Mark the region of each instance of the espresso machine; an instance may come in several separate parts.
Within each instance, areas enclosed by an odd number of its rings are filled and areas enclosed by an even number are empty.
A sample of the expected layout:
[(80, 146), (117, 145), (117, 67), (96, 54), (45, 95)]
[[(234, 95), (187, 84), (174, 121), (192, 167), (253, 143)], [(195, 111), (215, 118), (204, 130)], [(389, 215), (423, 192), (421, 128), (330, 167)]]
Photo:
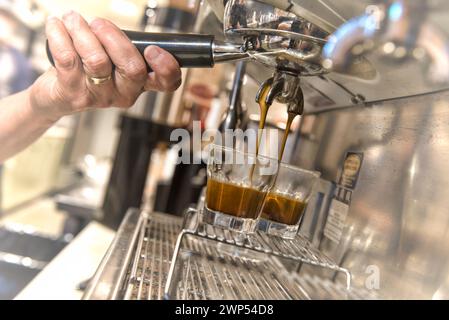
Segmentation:
[[(257, 236), (252, 243), (242, 245), (229, 233), (211, 228), (199, 228), (190, 218), (195, 215), (196, 208), (187, 208), (183, 218), (134, 208), (129, 209), (117, 232), (116, 237), (85, 292), (84, 299), (408, 299), (449, 299), (448, 201), (449, 179), (446, 173), (449, 159), (449, 76), (448, 7), (445, 1), (391, 0), (355, 1), (311, 0), (210, 0), (201, 5), (195, 31), (202, 35), (173, 35), (160, 38), (156, 34), (151, 43), (167, 48), (186, 67), (211, 67), (216, 63), (245, 61), (246, 68), (239, 62), (236, 77), (243, 72), (261, 85), (255, 100), (264, 99), (267, 105), (277, 102), (285, 106), (285, 110), (302, 116), (299, 128), (294, 134), (286, 162), (321, 173), (320, 183), (303, 219), (297, 239), (288, 241)], [(241, 108), (232, 102), (222, 125), (228, 129), (241, 126)], [(190, 59), (181, 45), (195, 43), (201, 57)], [(231, 95), (241, 91), (246, 82), (236, 80)]]

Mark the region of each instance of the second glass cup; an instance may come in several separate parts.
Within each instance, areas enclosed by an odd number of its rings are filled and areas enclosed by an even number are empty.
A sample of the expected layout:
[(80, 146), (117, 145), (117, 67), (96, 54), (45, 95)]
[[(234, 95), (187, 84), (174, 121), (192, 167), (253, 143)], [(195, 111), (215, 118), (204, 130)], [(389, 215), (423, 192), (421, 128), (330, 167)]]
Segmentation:
[(250, 233), (254, 232), (257, 226), (257, 219), (260, 214), (266, 195), (271, 188), (275, 180), (278, 169), (278, 164), (277, 160), (261, 156), (242, 152), (238, 150), (217, 145), (212, 145), (210, 151), (207, 168), (207, 187), (205, 203), (203, 210), (203, 222), (235, 231), (245, 233)]
[(267, 195), (264, 202), (258, 225), (259, 229), (273, 235), (279, 236), (285, 238), (294, 238), (298, 231), (301, 219), (306, 209), (307, 204), (320, 177), (320, 172), (310, 171), (282, 163), (281, 162), (275, 183)]

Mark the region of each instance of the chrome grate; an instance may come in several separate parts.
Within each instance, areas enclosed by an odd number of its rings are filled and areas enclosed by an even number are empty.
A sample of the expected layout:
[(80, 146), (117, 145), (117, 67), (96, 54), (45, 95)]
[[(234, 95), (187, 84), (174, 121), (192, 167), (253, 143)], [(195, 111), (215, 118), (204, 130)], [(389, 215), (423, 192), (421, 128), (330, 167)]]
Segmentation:
[[(254, 299), (261, 300), (291, 300), (330, 299), (341, 300), (378, 299), (373, 291), (357, 289), (346, 290), (346, 285), (304, 273), (289, 273), (277, 259), (261, 253), (239, 251), (231, 245), (223, 245), (213, 246), (213, 242), (190, 238), (186, 246), (189, 250), (183, 250), (177, 263), (175, 286), (172, 298), (182, 300), (250, 300)], [(208, 254), (202, 255), (197, 253), (200, 246)]]
[[(351, 289), (351, 275), (348, 270), (339, 266), (334, 262), (311, 245), (309, 241), (299, 234), (293, 239), (283, 239), (279, 237), (269, 236), (265, 233), (259, 231), (251, 235), (247, 235), (202, 223), (201, 211), (191, 208), (185, 212), (185, 223), (186, 227), (182, 229), (176, 243), (173, 261), (169, 273), (165, 290), (167, 297), (174, 297), (174, 280), (180, 251), (183, 247), (185, 240), (193, 239), (203, 239), (212, 240), (222, 244), (227, 244), (237, 248), (258, 252), (266, 255), (284, 259), (288, 259), (298, 263), (303, 263), (343, 273), (346, 278), (346, 290)], [(195, 252), (202, 252), (200, 249)]]
[(379, 298), (374, 290), (370, 290), (358, 288), (351, 288), (351, 290), (347, 290), (343, 284), (305, 273), (301, 273), (300, 275), (296, 274), (287, 274), (284, 279), (286, 284), (288, 284), (289, 288), (293, 293), (297, 291), (306, 292), (311, 300), (321, 300), (325, 299), (332, 300), (375, 300)]
[(181, 228), (182, 221), (178, 218), (167, 215), (152, 213), (150, 218), (144, 220), (140, 228), (135, 255), (131, 266), (128, 283), (125, 294), (125, 299), (133, 299), (158, 300), (163, 298), (164, 289), (176, 240)]
[[(276, 255), (266, 253), (276, 252), (282, 244), (261, 242), (253, 247), (245, 246), (231, 241), (232, 237), (221, 230), (216, 233), (216, 239), (198, 236), (185, 237), (182, 248), (175, 255), (175, 247), (181, 231), (189, 230), (182, 228), (182, 220), (178, 217), (157, 213), (152, 213), (142, 219), (138, 227), (138, 232), (124, 283), (124, 298), (135, 300), (162, 299), (166, 298), (195, 300), (214, 299), (256, 299), (260, 300), (301, 299), (374, 299), (371, 293), (353, 289), (348, 292), (345, 285), (303, 273), (295, 274), (288, 272)], [(289, 250), (299, 250), (305, 256), (310, 255), (325, 266), (331, 265), (331, 261), (316, 253), (313, 248), (305, 247), (301, 249), (298, 242), (295, 247)], [(165, 292), (169, 271), (173, 267), (172, 288), (170, 296)], [(175, 265), (170, 264), (173, 257), (177, 257)], [(292, 256), (297, 251), (289, 251)]]
[[(183, 266), (178, 270), (179, 278), (177, 284), (175, 298), (183, 300), (203, 300), (207, 299), (222, 300), (261, 299), (265, 300), (308, 299), (307, 295), (299, 293), (292, 294), (286, 290), (285, 286), (277, 274), (283, 267), (273, 259), (268, 259), (262, 255), (255, 257), (247, 258), (246, 254), (234, 255), (230, 255), (229, 249), (222, 252), (218, 249), (207, 244), (208, 250), (212, 255), (203, 256), (189, 251), (181, 253), (182, 257), (180, 262)], [(205, 245), (204, 239), (201, 244)]]

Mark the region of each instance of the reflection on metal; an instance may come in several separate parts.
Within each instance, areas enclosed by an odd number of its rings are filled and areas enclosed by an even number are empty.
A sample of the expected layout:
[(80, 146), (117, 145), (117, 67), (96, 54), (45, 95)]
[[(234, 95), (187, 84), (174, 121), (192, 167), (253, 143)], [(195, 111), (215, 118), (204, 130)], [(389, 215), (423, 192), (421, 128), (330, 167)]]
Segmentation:
[(227, 108), (227, 112), (222, 122), (219, 127), (219, 130), (224, 133), (227, 130), (234, 130), (239, 128), (241, 129), (244, 122), (245, 115), (244, 111), (242, 107), (241, 95), (241, 91), (243, 87), (243, 82), (246, 71), (246, 63), (243, 61), (239, 61), (236, 66), (230, 97), (229, 107)]
[(245, 52), (253, 59), (273, 68), (291, 70), (302, 75), (315, 75), (323, 72), (320, 61), (321, 49), (326, 42), (325, 38), (329, 34), (305, 19), (298, 16), (262, 2), (251, 0), (229, 0), (226, 5), (224, 12), (224, 31), (228, 39), (235, 41), (244, 41)]
[[(386, 47), (382, 45), (376, 50), (368, 50), (370, 46), (370, 40), (362, 49), (357, 45), (354, 51), (357, 54), (344, 72), (334, 70), (319, 77), (303, 77), (301, 81), (304, 93), (305, 113), (308, 113), (349, 106), (360, 102), (359, 96), (368, 102), (438, 91), (449, 87), (449, 82), (434, 82), (431, 78), (443, 78), (448, 69), (445, 48), (446, 38), (440, 33), (449, 30), (449, 20), (447, 16), (448, 5), (446, 1), (425, 2), (429, 5), (419, 39), (425, 44), (416, 43), (417, 48), (411, 50), (410, 58), (402, 59), (395, 58), (393, 47), (387, 40)], [(381, 6), (377, 0), (364, 1), (342, 0), (284, 0), (260, 0), (259, 2), (279, 8), (288, 13), (283, 15), (295, 15), (300, 20), (306, 20), (329, 34), (333, 33), (347, 21), (357, 17), (363, 17), (368, 13), (380, 12)], [(255, 59), (264, 63), (264, 67), (259, 64), (249, 62), (247, 68), (247, 74), (261, 82), (272, 76), (274, 56), (281, 56), (283, 47), (274, 52), (261, 52)], [(208, 33), (212, 32), (223, 41), (223, 32), (219, 19), (224, 22), (224, 6), (222, 0), (208, 0), (210, 5), (209, 14), (199, 29), (203, 32)], [(265, 25), (263, 30), (256, 31), (267, 35), (263, 38), (283, 39), (292, 38), (292, 34), (282, 36), (283, 31)], [(327, 29), (316, 20), (301, 14), (306, 11), (336, 27)], [(340, 44), (352, 45), (352, 40), (345, 38)], [(401, 56), (404, 50), (395, 45), (399, 50), (397, 55)], [(384, 49), (394, 54), (383, 54)], [(305, 8), (302, 12), (292, 8)], [(414, 1), (418, 5), (426, 1)], [(288, 57), (294, 60), (290, 51)], [(304, 54), (304, 52), (296, 50), (294, 52)], [(320, 65), (316, 70), (323, 71)], [(243, 42), (233, 37), (234, 41)], [(257, 51), (250, 54), (257, 55)], [(422, 52), (429, 52), (423, 56)], [(271, 65), (268, 69), (265, 65)], [(314, 71), (309, 68), (308, 72)]]
[(440, 297), (445, 292), (449, 261), (449, 218), (448, 214), (449, 200), (447, 193), (449, 189), (449, 91), (389, 101), (365, 107), (355, 107), (304, 116), (300, 136), (294, 156), (294, 164), (322, 172), (322, 177), (330, 181), (336, 181), (344, 157), (347, 151), (363, 152), (364, 156), (358, 182), (353, 194), (342, 236), (338, 244), (323, 236), (320, 248), (343, 267), (348, 268), (353, 276), (355, 286), (363, 285), (368, 277), (367, 266), (379, 267), (380, 287), (380, 296), (394, 298), (425, 298)]
[[(301, 17), (309, 21), (323, 30), (329, 33), (331, 33), (342, 23), (346, 21), (346, 19), (328, 4), (323, 0), (303, 0), (299, 1), (279, 0), (258, 0), (259, 3), (263, 3), (269, 6), (275, 7), (281, 10)], [(215, 14), (220, 21), (223, 21), (223, 14), (224, 12), (223, 1), (219, 0), (207, 0), (207, 1)]]
[[(377, 299), (375, 292), (357, 287), (347, 292), (345, 284), (336, 283), (331, 280), (306, 274), (297, 275), (281, 263), (279, 259), (267, 254), (260, 249), (259, 252), (237, 247), (226, 241), (218, 244), (214, 241), (196, 237), (189, 237), (180, 255), (173, 285), (173, 298), (180, 299), (354, 299)], [(166, 214), (141, 212), (136, 210), (130, 210), (117, 235), (84, 295), (83, 299), (130, 299), (135, 300), (164, 299), (164, 290), (177, 237), (182, 227), (182, 220), (178, 217)], [(311, 254), (317, 250), (310, 248), (300, 254), (315, 259)], [(294, 269), (298, 264), (288, 265)], [(217, 237), (224, 236), (217, 233)]]
[(426, 76), (427, 80), (434, 82), (449, 82), (449, 43), (447, 37), (442, 31), (427, 20), (430, 8), (427, 1), (390, 0), (386, 2), (368, 6), (364, 15), (351, 19), (330, 36), (329, 40), (323, 49), (323, 65), (328, 69), (339, 71), (347, 70), (356, 58), (374, 50), (383, 58), (384, 62), (392, 64), (399, 63), (412, 58), (422, 62), (426, 59), (430, 60)]
[(272, 257), (289, 260), (295, 262), (330, 270), (343, 274), (345, 278), (346, 290), (351, 290), (351, 274), (345, 269), (340, 267), (330, 259), (315, 248), (301, 235), (297, 235), (295, 239), (286, 239), (270, 236), (262, 232), (257, 232), (254, 234), (241, 236), (243, 235), (237, 232), (223, 229), (202, 223), (201, 211), (190, 208), (185, 211), (185, 226), (180, 233), (177, 239), (165, 288), (165, 293), (168, 298), (174, 298), (177, 289), (176, 284), (179, 280), (179, 264), (182, 264), (184, 259), (181, 255), (184, 242), (189, 239), (206, 239), (229, 245), (228, 252), (232, 252), (237, 255), (247, 257), (252, 255), (247, 253), (250, 252), (264, 254), (267, 260)]

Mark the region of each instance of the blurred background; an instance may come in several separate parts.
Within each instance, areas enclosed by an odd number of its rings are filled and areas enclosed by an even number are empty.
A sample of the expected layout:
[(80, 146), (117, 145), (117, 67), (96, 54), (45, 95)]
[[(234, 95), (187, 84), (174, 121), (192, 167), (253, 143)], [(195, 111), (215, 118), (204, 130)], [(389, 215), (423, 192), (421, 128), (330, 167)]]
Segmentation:
[[(167, 144), (167, 136), (172, 128), (182, 127), (192, 130), (192, 120), (200, 121), (202, 130), (217, 128), (227, 108), (235, 67), (219, 65), (211, 69), (197, 69), (183, 70), (184, 85), (172, 94), (144, 94), (130, 110), (125, 111), (114, 108), (92, 111), (63, 118), (30, 147), (0, 165), (0, 299), (12, 299), (43, 270), (61, 250), (89, 225), (86, 231), (92, 234), (90, 247), (82, 251), (82, 263), (77, 255), (66, 256), (64, 264), (78, 264), (78, 270), (85, 270), (86, 279), (96, 269), (115, 232), (128, 206), (141, 200), (123, 199), (115, 200), (115, 193), (127, 194), (132, 192), (120, 192), (129, 185), (111, 175), (112, 166), (116, 166), (116, 175), (120, 175), (120, 166), (132, 169), (137, 161), (132, 155), (141, 151), (146, 142), (132, 140), (125, 123), (150, 118), (152, 123), (163, 124), (164, 133), (151, 141), (152, 151), (145, 155), (151, 158), (148, 167), (135, 170), (145, 184), (142, 207), (179, 215), (188, 204), (197, 199), (206, 177), (204, 165), (174, 166), (174, 160), (179, 148)], [(194, 23), (200, 2), (188, 0), (80, 0), (76, 1), (46, 0), (0, 0), (0, 98), (23, 90), (50, 67), (45, 51), (45, 21), (48, 16), (60, 16), (71, 9), (77, 11), (89, 21), (96, 17), (109, 19), (123, 29), (147, 31), (194, 31)], [(247, 121), (257, 127), (258, 107), (254, 101), (259, 83), (246, 75), (244, 79), (243, 106)], [(281, 107), (273, 105), (267, 124), (280, 130), (285, 126), (286, 114)], [(53, 284), (61, 286), (70, 280), (65, 279), (45, 279), (47, 287)], [(82, 295), (72, 287), (65, 291), (59, 287), (58, 292), (69, 292), (68, 298), (78, 298)], [(124, 152), (132, 156), (125, 159), (118, 157)], [(102, 211), (112, 213), (107, 217), (103, 216)], [(40, 299), (45, 293), (35, 292)], [(123, 143), (118, 143), (122, 132)], [(120, 207), (114, 207), (118, 201)]]

